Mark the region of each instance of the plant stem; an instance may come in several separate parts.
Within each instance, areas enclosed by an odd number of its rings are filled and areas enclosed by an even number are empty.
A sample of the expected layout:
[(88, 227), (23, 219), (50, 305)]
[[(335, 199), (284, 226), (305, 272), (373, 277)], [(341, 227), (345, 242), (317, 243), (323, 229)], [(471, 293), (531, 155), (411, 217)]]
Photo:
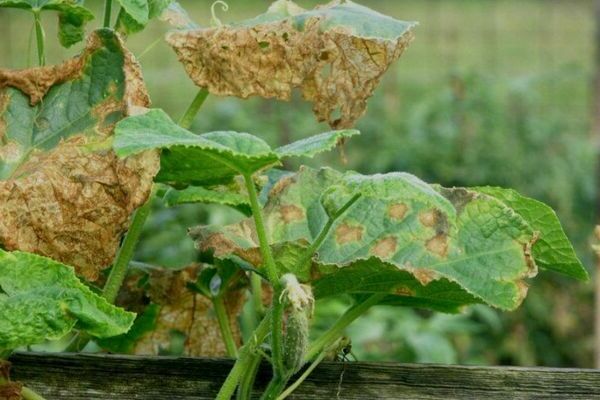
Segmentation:
[(40, 10), (34, 10), (33, 12), (36, 35), (37, 46), (38, 60), (39, 66), (44, 66), (46, 61), (45, 60), (45, 49), (44, 45), (45, 39), (45, 35), (43, 27), (41, 23)]
[(274, 376), (279, 376), (284, 372), (283, 363), (283, 353), (282, 349), (283, 337), (282, 327), (283, 315), (283, 305), (279, 300), (281, 289), (276, 264), (271, 251), (258, 197), (254, 183), (250, 174), (243, 174), (245, 181), (260, 247), (261, 253), (269, 280), (274, 289), (273, 304), (273, 310), (271, 335), (271, 342), (274, 372)]
[(182, 128), (189, 129), (192, 125), (194, 120), (199, 110), (205, 101), (209, 93), (206, 88), (201, 88), (184, 114), (181, 118), (178, 123)]
[(250, 277), (252, 297), (257, 321), (263, 318), (265, 311), (262, 298), (262, 281), (261, 277), (257, 274), (252, 272)]
[(130, 227), (120, 248), (115, 262), (103, 290), (103, 295), (109, 303), (114, 303), (124, 280), (126, 276), (128, 267), (133, 257), (136, 245), (141, 234), (144, 224), (148, 217), (151, 211), (151, 206), (153, 195), (152, 193), (147, 202), (134, 213)]
[(237, 400), (251, 400), (252, 391), (257, 373), (263, 357), (259, 352), (251, 355), (251, 359), (248, 367), (246, 371), (242, 377), (240, 381), (239, 388), (237, 394)]
[(371, 307), (378, 303), (387, 294), (381, 293), (373, 294), (348, 309), (325, 333), (312, 343), (305, 357), (307, 362), (314, 358), (326, 348), (332, 344), (342, 335), (342, 331), (351, 323), (367, 311)]
[(105, 0), (104, 15), (103, 27), (105, 28), (109, 28), (111, 24), (112, 3), (112, 0)]
[(269, 332), (269, 329), (271, 325), (271, 313), (268, 312), (255, 330), (250, 340), (240, 349), (239, 356), (235, 364), (222, 386), (215, 400), (229, 400), (234, 393), (243, 375), (249, 368), (254, 359), (255, 354), (255, 350), (265, 339)]
[(228, 314), (225, 305), (224, 301), (222, 296), (217, 296), (211, 299), (219, 324), (222, 337), (226, 347), (227, 353), (230, 357), (234, 358), (238, 358), (238, 353), (237, 348), (232, 332)]
[(283, 400), (299, 387), (300, 385), (312, 372), (323, 360), (327, 356), (327, 351), (322, 351), (319, 355), (313, 362), (302, 374), (295, 382), (291, 385), (279, 396), (278, 396), (276, 400)]

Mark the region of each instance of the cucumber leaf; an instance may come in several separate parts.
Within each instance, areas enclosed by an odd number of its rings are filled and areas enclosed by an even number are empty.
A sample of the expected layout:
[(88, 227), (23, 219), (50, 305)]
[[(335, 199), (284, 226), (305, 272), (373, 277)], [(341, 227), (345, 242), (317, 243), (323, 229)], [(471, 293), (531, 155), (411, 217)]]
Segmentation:
[[(305, 99), (313, 104), (313, 110), (319, 121), (326, 121), (333, 129), (350, 128), (366, 109), (366, 102), (391, 64), (397, 60), (410, 43), (415, 23), (396, 20), (350, 1), (335, 1), (311, 10), (305, 10), (289, 0), (278, 0), (273, 3), (265, 13), (249, 20), (216, 27), (190, 29), (184, 23), (184, 28), (168, 33), (167, 39), (195, 85), (208, 89), (210, 93), (245, 98), (252, 96), (290, 100), (293, 89), (298, 88)], [(177, 18), (172, 18), (176, 26), (181, 26)]]
[(158, 153), (148, 152), (122, 161), (109, 149), (115, 123), (140, 106), (147, 106), (149, 101), (142, 79), (139, 66), (113, 30), (104, 29), (92, 32), (83, 53), (59, 65), (20, 70), (0, 69), (0, 245), (9, 250), (20, 250), (48, 256), (76, 268), (77, 273), (91, 280), (97, 279), (99, 271), (111, 265), (122, 235), (126, 231), (130, 215), (147, 200), (158, 165)]
[(149, 21), (160, 16), (169, 6), (173, 0), (119, 0), (122, 6), (122, 8), (118, 15), (116, 25), (116, 30), (123, 34), (127, 35), (139, 32), (145, 28)]
[(17, 8), (28, 10), (32, 12), (47, 11), (58, 11), (59, 26), (58, 35), (60, 43), (65, 47), (69, 47), (83, 40), (85, 33), (85, 25), (94, 18), (93, 13), (83, 6), (84, 0), (0, 0), (0, 7)]
[(263, 140), (250, 134), (230, 131), (217, 131), (198, 135), (180, 127), (171, 120), (165, 112), (158, 108), (141, 115), (130, 117), (118, 123), (115, 130), (114, 151), (121, 157), (131, 156), (143, 151), (155, 149), (163, 149), (161, 157), (161, 168), (156, 178), (157, 182), (163, 182), (175, 185), (188, 185), (205, 186), (230, 182), (236, 175), (248, 175), (279, 164), (283, 158), (295, 156), (311, 157), (320, 152), (329, 150), (343, 138), (358, 134), (356, 130), (342, 130), (325, 133), (314, 138), (305, 139), (281, 148), (274, 150)]
[(39, 343), (45, 340), (61, 338), (75, 327), (95, 337), (108, 337), (122, 334), (128, 331), (134, 320), (135, 314), (123, 310), (110, 304), (103, 298), (93, 292), (76, 277), (73, 268), (47, 258), (29, 253), (0, 251), (0, 287), (5, 294), (0, 299), (0, 350), (12, 350), (24, 346)]
[[(347, 292), (358, 296), (378, 290), (390, 294), (385, 301), (397, 304), (403, 303), (445, 311), (455, 311), (462, 305), (481, 302), (503, 309), (514, 309), (522, 302), (527, 290), (525, 279), (534, 276), (537, 270), (531, 250), (536, 235), (527, 221), (502, 202), (493, 197), (462, 188), (444, 189), (434, 187), (409, 174), (395, 173), (366, 176), (351, 172), (344, 174), (328, 169), (302, 168), (297, 174), (283, 179), (273, 187), (264, 210), (265, 220), (271, 243), (277, 247), (290, 242), (306, 247), (315, 241), (332, 214), (331, 210), (338, 209), (358, 194), (358, 198), (334, 221), (312, 260), (310, 281), (314, 284), (317, 296), (323, 297)], [(256, 254), (257, 244), (253, 221), (249, 219), (226, 227), (198, 227), (192, 231), (201, 250), (213, 250), (216, 257), (238, 256), (259, 267), (262, 261)], [(445, 303), (445, 292), (449, 293)]]
[(541, 202), (521, 195), (515, 190), (496, 187), (477, 187), (477, 191), (497, 198), (511, 208), (527, 221), (534, 230), (539, 232), (539, 238), (533, 248), (533, 254), (537, 264), (540, 268), (553, 271), (583, 281), (589, 280), (588, 273), (577, 256), (559, 221), (558, 217), (552, 208)]
[(166, 192), (163, 198), (167, 206), (171, 207), (182, 204), (192, 203), (219, 204), (229, 206), (238, 210), (247, 216), (251, 215), (251, 211), (248, 197), (242, 194), (223, 188), (223, 190), (218, 190), (220, 187), (208, 189), (203, 187), (191, 186), (182, 190), (170, 189)]

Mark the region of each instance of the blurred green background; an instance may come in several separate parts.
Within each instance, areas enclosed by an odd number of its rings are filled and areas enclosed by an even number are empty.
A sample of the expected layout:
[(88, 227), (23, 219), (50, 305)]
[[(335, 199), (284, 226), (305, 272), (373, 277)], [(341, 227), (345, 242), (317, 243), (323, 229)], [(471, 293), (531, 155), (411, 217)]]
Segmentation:
[[(345, 145), (346, 165), (339, 153), (318, 158), (309, 162), (368, 173), (401, 170), (444, 185), (498, 185), (510, 187), (553, 205), (590, 272), (594, 262), (590, 247), (593, 226), (596, 220), (595, 141), (592, 132), (592, 118), (595, 33), (594, 2), (587, 0), (364, 0), (360, 3), (400, 19), (420, 21), (414, 43), (386, 75), (358, 126), (363, 135)], [(575, 283), (547, 273), (532, 286), (523, 307), (514, 313), (500, 313), (485, 307), (473, 307), (461, 315), (451, 316), (398, 308), (377, 307), (348, 330), (358, 359), (456, 363), (593, 367), (593, 289), (591, 283)], [(252, 132), (276, 146), (328, 129), (315, 122), (309, 105), (297, 97), (290, 103), (210, 97), (193, 125), (196, 131), (227, 129)], [(157, 204), (136, 257), (138, 261), (178, 268), (196, 259), (193, 243), (186, 236), (186, 227), (200, 223), (223, 223), (240, 217), (219, 207), (188, 206), (168, 210)], [(154, 21), (146, 31), (130, 38), (129, 46), (141, 61), (154, 106), (163, 108), (177, 119), (197, 93), (173, 53), (161, 39), (167, 27)], [(26, 12), (0, 10), (0, 67), (22, 68), (35, 63), (35, 46), (32, 41), (32, 21)], [(253, 16), (267, 9), (270, 0), (230, 0), (228, 13), (218, 12), (222, 22)], [(55, 42), (55, 16), (46, 16), (48, 62), (57, 62), (80, 51), (81, 45), (65, 51)], [(180, 1), (198, 23), (209, 24), (211, 0), (184, 0)], [(344, 300), (323, 303), (315, 323), (316, 330), (324, 328), (328, 316), (342, 312)], [(88, 0), (86, 4), (100, 12), (102, 1)], [(299, 4), (308, 8), (318, 1), (300, 0)]]

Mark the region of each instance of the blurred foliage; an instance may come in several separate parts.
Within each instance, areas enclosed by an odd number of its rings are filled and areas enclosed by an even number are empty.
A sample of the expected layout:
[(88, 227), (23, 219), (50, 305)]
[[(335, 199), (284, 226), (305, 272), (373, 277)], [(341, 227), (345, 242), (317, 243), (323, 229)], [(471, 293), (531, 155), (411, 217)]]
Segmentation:
[[(411, 172), (430, 182), (452, 185), (495, 185), (511, 187), (554, 207), (586, 265), (593, 265), (588, 243), (596, 217), (595, 150), (590, 136), (591, 78), (593, 67), (593, 2), (589, 0), (362, 0), (366, 5), (402, 19), (420, 21), (414, 43), (386, 76), (358, 126), (363, 135), (348, 142), (340, 155), (317, 157), (310, 165), (323, 164), (369, 173), (396, 170)], [(546, 272), (531, 288), (523, 307), (512, 313), (500, 313), (485, 307), (473, 307), (458, 315), (431, 314), (417, 310), (377, 307), (347, 331), (353, 339), (353, 351), (359, 359), (425, 362), (592, 367), (593, 302), (591, 284), (573, 283)], [(290, 103), (209, 97), (193, 126), (197, 132), (228, 128), (258, 134), (274, 146), (328, 129), (314, 121), (310, 106), (297, 97)], [(136, 257), (138, 261), (178, 268), (196, 259), (197, 255), (185, 229), (196, 224), (231, 222), (242, 215), (219, 206), (203, 207), (188, 205), (168, 209), (157, 199)], [(153, 43), (167, 28), (154, 21), (144, 33), (134, 36), (128, 44), (140, 58), (155, 106), (162, 107), (178, 119), (196, 92), (172, 52), (163, 42)], [(33, 51), (22, 28), (32, 23), (21, 13), (0, 12), (0, 32), (6, 40), (0, 41), (0, 66), (21, 67), (31, 63)], [(230, 12), (219, 16), (225, 22), (257, 14), (265, 9), (269, 0), (229, 0)], [(345, 298), (321, 304), (313, 325), (317, 333), (349, 304)], [(212, 0), (181, 0), (198, 22), (208, 24)], [(47, 48), (50, 63), (77, 52), (77, 46), (66, 52), (50, 41)], [(298, 2), (308, 8), (319, 1), (307, 0)], [(88, 1), (89, 6), (101, 9), (101, 1)], [(48, 24), (48, 38), (55, 33)]]

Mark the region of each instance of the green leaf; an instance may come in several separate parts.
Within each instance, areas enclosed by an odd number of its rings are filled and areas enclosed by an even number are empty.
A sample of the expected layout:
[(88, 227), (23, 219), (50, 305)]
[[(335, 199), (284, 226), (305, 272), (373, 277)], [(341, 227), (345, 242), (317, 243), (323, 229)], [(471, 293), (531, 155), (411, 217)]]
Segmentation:
[(123, 310), (110, 304), (103, 298), (93, 292), (76, 277), (73, 268), (44, 257), (22, 252), (7, 252), (0, 249), (0, 286), (6, 295), (0, 298), (0, 349), (14, 349), (46, 340), (61, 338), (75, 327), (93, 336), (102, 338), (123, 334), (131, 327), (135, 314)]
[(127, 228), (130, 214), (147, 200), (159, 162), (157, 152), (148, 153), (120, 161), (110, 149), (114, 124), (130, 112), (132, 106), (148, 106), (148, 99), (138, 65), (113, 30), (103, 29), (91, 33), (86, 47), (81, 54), (59, 65), (20, 70), (0, 69), (0, 242), (5, 249), (27, 251), (47, 256), (73, 266), (79, 274), (91, 280), (97, 279), (99, 271), (111, 265), (122, 236)]
[(118, 2), (126, 13), (130, 17), (139, 24), (145, 25), (148, 21), (149, 15), (149, 0), (118, 0)]
[(168, 8), (172, 1), (173, 0), (147, 0), (148, 11), (147, 16), (147, 20), (143, 22), (138, 21), (123, 8), (118, 15), (116, 25), (116, 30), (126, 35), (136, 33), (142, 31), (146, 26), (149, 21), (160, 16), (164, 10)]
[(100, 347), (111, 352), (121, 354), (128, 354), (132, 353), (138, 341), (144, 337), (148, 333), (153, 331), (156, 325), (160, 311), (160, 307), (156, 304), (152, 303), (147, 306), (143, 313), (137, 316), (130, 330), (125, 334), (97, 340), (96, 341)]
[(58, 34), (60, 43), (65, 47), (69, 47), (83, 40), (85, 33), (85, 25), (94, 18), (93, 13), (83, 6), (84, 0), (0, 0), (0, 7), (7, 7), (25, 9), (33, 12), (44, 11), (57, 11), (59, 19), (59, 27)]
[(161, 160), (161, 169), (155, 180), (176, 185), (190, 185), (203, 186), (227, 183), (236, 175), (252, 174), (263, 169), (279, 164), (283, 158), (294, 156), (313, 156), (319, 152), (331, 149), (341, 138), (355, 135), (358, 131), (350, 130), (331, 132), (297, 142), (273, 151), (270, 146), (261, 139), (250, 134), (230, 131), (218, 131), (197, 135), (175, 124), (163, 110), (155, 109), (145, 114), (127, 118), (117, 124), (113, 146), (119, 156), (124, 157), (153, 149), (163, 149)]
[(539, 237), (533, 247), (533, 255), (537, 264), (541, 268), (557, 272), (582, 281), (587, 281), (589, 276), (585, 268), (580, 261), (564, 231), (556, 214), (553, 209), (541, 202), (521, 195), (515, 190), (496, 187), (479, 187), (474, 190), (497, 198), (516, 212), (528, 222), (533, 229), (539, 233)]
[[(364, 294), (362, 284), (381, 275), (389, 285), (383, 291), (413, 305), (438, 309), (455, 310), (462, 304), (471, 304), (480, 301), (502, 309), (515, 309), (527, 293), (524, 279), (536, 274), (536, 267), (529, 253), (534, 236), (532, 229), (519, 215), (495, 198), (464, 189), (443, 189), (443, 196), (433, 187), (409, 174), (401, 173), (367, 176), (354, 173), (342, 174), (329, 169), (314, 170), (304, 167), (297, 175), (281, 180), (272, 190), (264, 212), (271, 243), (276, 246), (287, 243), (312, 244), (328, 221), (328, 214), (323, 204), (339, 205), (356, 195), (361, 195), (332, 225), (313, 260), (313, 283), (320, 296), (343, 293)], [(225, 227), (201, 227), (194, 230), (201, 249), (213, 249), (216, 256), (225, 257), (232, 253), (250, 261), (258, 245), (253, 232), (254, 226), (250, 219)], [(444, 292), (449, 292), (448, 303), (443, 304)]]
[(232, 191), (225, 187), (220, 187), (222, 190), (202, 188), (202, 187), (191, 186), (182, 190), (170, 189), (165, 193), (164, 200), (167, 206), (171, 207), (176, 205), (192, 203), (219, 204), (229, 206), (238, 210), (247, 216), (251, 214), (249, 201), (247, 196)]
[(339, 130), (335, 131), (330, 131), (301, 140), (292, 143), (278, 148), (274, 151), (282, 158), (287, 157), (297, 157), (301, 156), (308, 157), (312, 157), (316, 154), (334, 149), (340, 142), (348, 138), (359, 134), (359, 130)]
[[(245, 98), (252, 96), (289, 100), (294, 89), (299, 89), (305, 99), (311, 102), (318, 121), (325, 121), (335, 129), (352, 127), (366, 110), (366, 101), (373, 93), (383, 75), (392, 63), (399, 58), (412, 39), (412, 30), (417, 23), (396, 20), (350, 1), (335, 1), (308, 11), (287, 0), (279, 0), (272, 4), (266, 13), (245, 21), (216, 27), (191, 29), (187, 27), (167, 34), (167, 41), (174, 49), (190, 77), (197, 86), (207, 89), (210, 93)], [(177, 26), (177, 18), (172, 18)]]

